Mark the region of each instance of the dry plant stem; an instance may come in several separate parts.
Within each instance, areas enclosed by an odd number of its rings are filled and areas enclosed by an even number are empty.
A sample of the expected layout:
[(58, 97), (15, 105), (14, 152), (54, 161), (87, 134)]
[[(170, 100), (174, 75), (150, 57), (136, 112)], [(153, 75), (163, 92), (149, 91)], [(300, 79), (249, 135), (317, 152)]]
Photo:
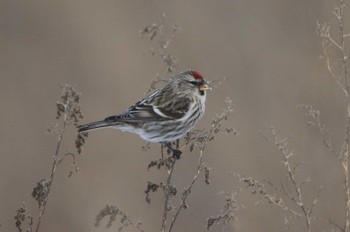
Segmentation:
[(347, 108), (346, 132), (344, 138), (343, 147), (340, 158), (342, 164), (344, 176), (345, 199), (346, 213), (345, 223), (344, 230), (346, 232), (350, 232), (350, 194), (349, 171), (349, 155), (350, 133), (350, 99), (349, 95), (350, 89), (349, 80), (349, 76), (347, 64), (347, 57), (345, 53), (346, 52), (345, 47), (345, 36), (343, 22), (344, 17), (343, 13), (346, 6), (344, 0), (340, 0), (340, 6), (335, 9), (334, 14), (338, 21), (340, 33), (340, 44), (336, 47), (338, 47), (341, 53), (341, 58), (343, 69), (346, 88)]
[[(63, 138), (68, 126), (77, 124), (83, 117), (79, 104), (80, 93), (78, 93), (71, 85), (65, 84), (61, 85), (62, 90), (60, 99), (56, 103), (57, 111), (56, 120), (62, 120), (62, 124), (59, 128), (59, 122), (54, 126), (48, 127), (47, 132), (54, 132), (57, 137), (57, 143), (56, 148), (52, 157), (53, 158), (51, 170), (49, 177), (45, 178), (38, 182), (36, 186), (32, 191), (32, 196), (38, 203), (38, 217), (36, 225), (32, 231), (32, 228), (33, 221), (31, 216), (27, 214), (25, 208), (21, 207), (23, 212), (17, 210), (16, 220), (19, 216), (28, 218), (32, 221), (29, 223), (30, 227), (27, 231), (39, 232), (43, 217), (45, 213), (57, 168), (67, 156), (72, 156), (73, 164), (75, 171), (79, 171), (76, 165), (76, 154), (68, 152), (62, 155), (60, 155)], [(81, 153), (87, 134), (78, 134), (75, 144), (78, 154)], [(22, 231), (20, 227), (24, 220), (20, 218), (16, 222), (16, 227), (21, 231)]]
[(153, 39), (157, 38), (157, 44), (158, 48), (151, 48), (150, 51), (152, 55), (159, 55), (166, 66), (169, 73), (175, 73), (177, 69), (177, 62), (175, 58), (168, 52), (170, 43), (175, 39), (177, 32), (182, 29), (176, 24), (175, 23), (172, 27), (172, 31), (170, 36), (166, 36), (164, 31), (165, 25), (165, 15), (162, 15), (162, 16), (159, 23), (151, 23), (153, 24), (147, 26), (141, 31), (140, 32), (141, 35), (146, 35), (148, 36), (150, 40), (155, 40)]
[(334, 13), (338, 19), (340, 32), (341, 36), (340, 48), (344, 74), (345, 84), (346, 82), (347, 112), (347, 119), (346, 134), (344, 138), (344, 145), (343, 153), (341, 157), (341, 160), (343, 168), (344, 178), (344, 182), (346, 194), (345, 198), (346, 214), (345, 227), (345, 232), (350, 232), (350, 195), (349, 172), (349, 155), (350, 133), (350, 96), (349, 98), (350, 87), (348, 77), (349, 77), (347, 63), (347, 57), (345, 53), (345, 36), (343, 24), (343, 16), (345, 5), (344, 0), (340, 0), (340, 5)]
[(287, 169), (288, 176), (292, 182), (292, 186), (297, 194), (297, 198), (294, 197), (289, 194), (288, 194), (286, 190), (285, 192), (293, 202), (297, 204), (300, 208), (301, 209), (306, 221), (306, 224), (308, 232), (311, 232), (311, 222), (312, 216), (311, 218), (312, 210), (313, 206), (316, 204), (319, 194), (319, 192), (317, 195), (313, 203), (312, 207), (308, 208), (305, 206), (301, 192), (302, 184), (298, 184), (295, 178), (294, 171), (295, 169), (292, 168), (289, 159), (291, 156), (296, 155), (292, 152), (288, 153), (285, 148), (285, 145), (286, 141), (284, 140), (279, 140), (276, 135), (274, 128), (272, 128), (272, 139), (268, 139), (272, 142), (277, 146), (284, 160), (283, 161), (284, 164)]
[(62, 157), (60, 160), (59, 155), (59, 153), (61, 145), (63, 138), (64, 133), (67, 126), (67, 119), (65, 114), (64, 119), (63, 127), (59, 135), (57, 144), (55, 152), (53, 158), (53, 162), (51, 170), (50, 178), (49, 183), (47, 195), (44, 202), (42, 207), (40, 210), (38, 218), (37, 226), (35, 231), (38, 232), (40, 228), (41, 224), (42, 218), (45, 212), (49, 197), (49, 196), (53, 182), (55, 175), (57, 167), (61, 162), (63, 159)]
[[(349, 57), (346, 53), (346, 40), (350, 35), (345, 33), (344, 24), (344, 10), (347, 6), (346, 0), (340, 0), (339, 6), (335, 7), (333, 13), (337, 21), (337, 24), (339, 28), (339, 36), (335, 36), (329, 30), (331, 26), (325, 25), (321, 27), (321, 31), (320, 36), (324, 38), (323, 45), (323, 50), (328, 71), (335, 80), (340, 87), (344, 94), (346, 98), (346, 107), (347, 111), (346, 120), (346, 130), (343, 141), (341, 150), (339, 154), (339, 159), (341, 163), (344, 177), (345, 203), (345, 222), (344, 226), (342, 230), (346, 232), (350, 232), (350, 200), (349, 165), (349, 155), (350, 133), (350, 91), (349, 74), (348, 65)], [(340, 52), (340, 59), (342, 66), (342, 74), (338, 75), (334, 72), (334, 68), (330, 61), (328, 50), (332, 49), (333, 47)], [(340, 81), (344, 78), (344, 84)], [(328, 45), (324, 45), (328, 42)]]
[[(345, 232), (349, 232), (350, 230), (350, 194), (349, 173), (349, 146), (350, 140), (349, 142), (350, 134), (350, 113), (348, 110), (347, 121), (347, 127), (344, 141), (343, 146), (342, 153), (343, 153), (340, 159), (343, 168), (344, 178), (345, 197), (346, 214), (344, 230)], [(348, 106), (349, 108), (350, 101), (348, 97)]]
[(168, 191), (169, 188), (171, 184), (171, 180), (174, 169), (175, 164), (177, 159), (173, 159), (173, 161), (170, 168), (168, 175), (166, 184), (165, 188), (164, 197), (164, 208), (162, 220), (161, 232), (164, 232), (165, 230), (166, 225), (166, 221), (169, 209), (168, 210), (169, 205), (170, 195)]
[(178, 216), (183, 208), (185, 208), (187, 204), (186, 202), (187, 198), (191, 192), (191, 190), (193, 186), (200, 174), (203, 167), (203, 161), (202, 163), (203, 158), (203, 154), (204, 148), (202, 148), (201, 150), (200, 148), (200, 153), (198, 161), (196, 173), (192, 180), (190, 184), (185, 190), (183, 194), (180, 206), (178, 208), (174, 214), (168, 232), (171, 232), (176, 221)]
[(111, 227), (113, 222), (117, 219), (118, 215), (120, 218), (120, 222), (121, 226), (118, 227), (118, 231), (125, 231), (123, 230), (130, 226), (135, 227), (136, 230), (132, 230), (134, 231), (145, 232), (142, 228), (142, 223), (140, 222), (134, 223), (128, 215), (122, 210), (113, 205), (106, 205), (98, 214), (96, 217), (95, 225), (96, 227), (100, 226), (101, 222), (104, 218), (109, 218), (106, 227), (109, 228)]

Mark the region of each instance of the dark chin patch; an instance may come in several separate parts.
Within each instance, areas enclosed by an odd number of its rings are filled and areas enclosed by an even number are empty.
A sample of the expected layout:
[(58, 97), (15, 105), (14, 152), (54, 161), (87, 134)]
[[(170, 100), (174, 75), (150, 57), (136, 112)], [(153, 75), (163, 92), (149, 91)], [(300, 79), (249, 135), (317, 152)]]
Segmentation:
[(204, 96), (205, 92), (203, 91), (199, 91), (199, 94), (202, 96)]

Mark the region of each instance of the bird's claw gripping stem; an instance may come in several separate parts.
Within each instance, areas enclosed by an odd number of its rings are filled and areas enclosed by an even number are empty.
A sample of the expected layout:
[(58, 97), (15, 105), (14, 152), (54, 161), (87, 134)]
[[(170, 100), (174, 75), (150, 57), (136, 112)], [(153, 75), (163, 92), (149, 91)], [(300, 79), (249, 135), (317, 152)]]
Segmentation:
[(173, 158), (178, 159), (180, 159), (182, 152), (180, 150), (172, 148), (171, 143), (164, 143), (164, 144), (168, 149), (172, 151), (173, 155)]
[(174, 149), (172, 150), (173, 154), (173, 158), (178, 159), (180, 159), (182, 152), (180, 150)]

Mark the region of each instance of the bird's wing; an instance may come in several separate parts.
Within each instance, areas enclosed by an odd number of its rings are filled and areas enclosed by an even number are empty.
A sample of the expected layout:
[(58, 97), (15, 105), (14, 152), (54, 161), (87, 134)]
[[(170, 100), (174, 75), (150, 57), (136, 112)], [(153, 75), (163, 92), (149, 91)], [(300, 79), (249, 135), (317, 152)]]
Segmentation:
[(164, 96), (157, 94), (153, 94), (148, 97), (138, 102), (132, 106), (126, 111), (119, 115), (106, 118), (105, 121), (134, 122), (143, 122), (160, 121), (175, 120), (181, 118), (188, 112), (191, 101), (189, 98), (179, 98), (176, 95), (176, 99), (173, 99), (165, 101)]
[(154, 111), (156, 111), (159, 115), (163, 115), (161, 116), (173, 120), (182, 118), (189, 110), (190, 109), (191, 99), (187, 97), (183, 97), (177, 96), (175, 97), (169, 101), (157, 101), (156, 97), (152, 99), (152, 103), (154, 104)]

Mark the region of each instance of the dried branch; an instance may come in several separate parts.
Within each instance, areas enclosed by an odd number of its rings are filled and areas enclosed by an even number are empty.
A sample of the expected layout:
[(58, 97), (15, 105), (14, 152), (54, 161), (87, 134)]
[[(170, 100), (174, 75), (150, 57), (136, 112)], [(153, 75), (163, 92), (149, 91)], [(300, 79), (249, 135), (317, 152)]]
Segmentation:
[(174, 56), (171, 55), (168, 50), (169, 46), (174, 39), (175, 39), (177, 32), (181, 30), (181, 29), (177, 24), (173, 24), (170, 36), (166, 36), (165, 31), (164, 33), (165, 23), (165, 15), (163, 14), (159, 22), (155, 24), (155, 22), (150, 25), (146, 26), (143, 30), (140, 31), (140, 35), (143, 36), (147, 36), (151, 40), (155, 40), (153, 39), (157, 38), (157, 44), (158, 48), (153, 48), (153, 47), (148, 51), (153, 55), (158, 55), (162, 58), (161, 59), (166, 66), (169, 73), (175, 73), (177, 70), (177, 62)]
[(325, 126), (321, 121), (320, 114), (321, 114), (320, 111), (315, 109), (312, 105), (305, 104), (301, 104), (297, 106), (300, 108), (304, 108), (306, 111), (305, 116), (310, 119), (306, 124), (317, 128), (321, 134), (323, 143), (327, 149), (331, 152), (332, 155), (336, 155), (336, 153), (333, 148), (331, 138)]
[[(75, 125), (84, 117), (80, 109), (79, 100), (80, 102), (80, 94), (72, 86), (65, 84), (66, 85), (61, 85), (62, 93), (60, 100), (56, 103), (57, 109), (57, 113), (56, 118), (58, 121), (61, 117), (63, 120), (63, 125), (61, 130), (58, 135), (58, 139), (56, 147), (53, 157), (53, 161), (51, 171), (50, 178), (44, 179), (37, 183), (37, 187), (33, 191), (32, 196), (38, 201), (39, 205), (39, 213), (38, 220), (35, 231), (38, 232), (40, 228), (43, 216), (45, 212), (49, 198), (50, 192), (52, 187), (56, 172), (57, 168), (61, 163), (67, 156), (71, 156), (73, 159), (73, 165), (77, 171), (76, 163), (75, 154), (69, 152), (62, 155), (60, 155), (63, 138), (66, 130), (69, 125)], [(81, 153), (82, 147), (84, 143), (88, 133), (80, 133), (76, 141), (76, 147), (79, 154)]]
[(19, 232), (21, 232), (23, 231), (23, 224), (25, 224), (24, 226), (28, 226), (27, 230), (25, 231), (30, 232), (34, 231), (33, 230), (33, 217), (27, 213), (27, 209), (24, 203), (22, 202), (20, 203), (20, 207), (21, 208), (17, 209), (17, 212), (14, 218), (15, 218), (15, 225)]
[[(346, 109), (347, 113), (346, 118), (346, 129), (341, 149), (339, 154), (339, 158), (343, 172), (344, 178), (345, 202), (345, 221), (343, 231), (350, 232), (350, 191), (349, 168), (349, 155), (350, 133), (350, 97), (349, 68), (348, 64), (349, 57), (346, 41), (349, 37), (349, 32), (345, 32), (344, 23), (345, 15), (344, 15), (347, 5), (345, 0), (339, 0), (339, 5), (335, 7), (334, 11), (332, 12), (336, 20), (338, 28), (338, 33), (331, 33), (330, 30), (333, 26), (324, 24), (318, 27), (319, 34), (322, 39), (324, 57), (325, 59), (327, 68), (332, 77), (334, 78), (346, 97)], [(329, 54), (334, 50), (340, 54), (336, 60), (336, 62), (330, 63), (331, 58)], [(337, 60), (341, 62), (341, 67), (339, 72), (335, 72)]]
[(223, 210), (221, 210), (221, 213), (216, 216), (212, 216), (207, 219), (206, 231), (210, 231), (210, 230), (214, 224), (222, 224), (221, 231), (223, 232), (227, 224), (234, 221), (235, 217), (234, 212), (244, 207), (243, 205), (238, 203), (236, 199), (237, 195), (240, 193), (241, 189), (239, 189), (231, 193), (225, 192), (225, 204)]
[[(42, 220), (46, 210), (49, 199), (49, 197), (55, 177), (56, 171), (58, 167), (66, 157), (71, 157), (73, 162), (72, 166), (77, 173), (78, 169), (76, 162), (76, 154), (69, 152), (61, 154), (62, 140), (63, 142), (64, 135), (68, 126), (75, 126), (83, 116), (79, 106), (80, 94), (71, 86), (66, 84), (61, 86), (62, 93), (59, 101), (56, 103), (57, 109), (56, 119), (58, 120), (62, 119), (63, 123), (62, 127), (60, 129), (58, 123), (54, 126), (49, 127), (47, 131), (52, 132), (58, 135), (57, 145), (53, 157), (53, 161), (49, 177), (43, 179), (38, 182), (32, 193), (33, 198), (37, 201), (39, 213), (36, 225), (33, 229), (34, 217), (27, 215), (27, 210), (24, 204), (17, 210), (17, 214), (15, 218), (17, 227), (19, 231), (22, 231), (21, 226), (25, 220), (29, 220), (27, 231), (33, 231), (38, 232), (41, 226)], [(75, 145), (78, 154), (82, 153), (82, 148), (88, 133), (83, 133), (78, 135)], [(73, 171), (68, 175), (71, 176)]]
[(276, 134), (276, 133), (273, 127), (271, 127), (272, 137), (263, 136), (264, 138), (274, 144), (278, 148), (283, 159), (283, 163), (287, 171), (288, 179), (291, 183), (293, 189), (296, 195), (296, 197), (293, 196), (293, 194), (289, 193), (288, 190), (285, 190), (286, 195), (300, 208), (305, 219), (306, 224), (308, 232), (311, 232), (311, 228), (312, 210), (317, 201), (319, 196), (318, 192), (316, 196), (311, 206), (312, 207), (307, 207), (303, 198), (302, 192), (302, 188), (305, 182), (303, 181), (300, 185), (296, 179), (294, 169), (291, 164), (290, 159), (292, 156), (296, 156), (294, 152), (289, 152), (285, 149), (288, 143), (287, 139), (279, 139)]
[(173, 216), (168, 232), (172, 231), (174, 225), (182, 209), (186, 209), (188, 208), (187, 201), (186, 203), (187, 198), (190, 194), (192, 190), (192, 188), (200, 174), (204, 166), (203, 161), (203, 152), (204, 148), (200, 150), (200, 154), (198, 160), (197, 168), (196, 173), (193, 178), (190, 184), (186, 187), (185, 188), (182, 194), (180, 206), (178, 207)]
[(165, 186), (163, 187), (164, 199), (164, 206), (162, 220), (161, 231), (164, 232), (165, 230), (168, 213), (172, 208), (173, 207), (169, 205), (170, 201), (170, 198), (175, 195), (177, 191), (175, 190), (174, 192), (174, 188), (171, 183), (172, 176), (174, 171), (174, 167), (177, 160), (178, 159), (173, 158), (172, 161), (168, 174), (168, 175)]
[(273, 205), (278, 207), (285, 211), (291, 213), (293, 216), (300, 217), (304, 216), (300, 213), (287, 206), (283, 199), (280, 197), (276, 195), (271, 193), (266, 189), (265, 185), (252, 177), (240, 175), (241, 174), (233, 174), (239, 181), (246, 184), (248, 189), (251, 189), (251, 194), (257, 194), (262, 196), (262, 200), (257, 201), (256, 204), (261, 204), (266, 202)]
[(145, 231), (142, 228), (142, 224), (140, 221), (136, 223), (133, 222), (129, 215), (128, 215), (123, 211), (115, 206), (110, 205), (106, 205), (99, 213), (96, 217), (95, 225), (96, 227), (100, 226), (101, 222), (104, 218), (109, 217), (108, 222), (106, 226), (108, 228), (110, 228), (115, 220), (116, 220), (117, 216), (120, 216), (120, 222), (121, 226), (118, 227), (118, 231), (123, 231), (125, 227), (126, 228), (130, 226), (133, 226), (136, 230), (137, 231), (141, 232)]

